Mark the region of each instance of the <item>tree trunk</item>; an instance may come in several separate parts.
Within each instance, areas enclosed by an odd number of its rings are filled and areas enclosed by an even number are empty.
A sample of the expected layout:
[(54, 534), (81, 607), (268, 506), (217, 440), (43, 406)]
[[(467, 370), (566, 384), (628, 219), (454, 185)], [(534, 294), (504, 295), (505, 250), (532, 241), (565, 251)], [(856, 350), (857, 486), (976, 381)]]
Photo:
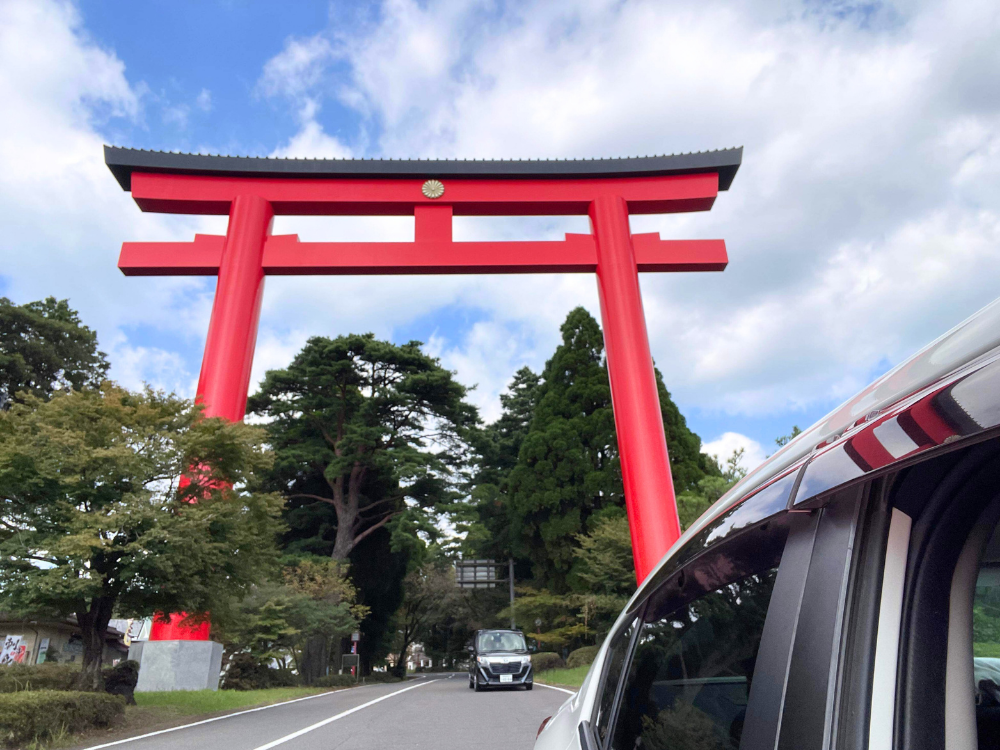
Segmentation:
[(356, 514), (346, 509), (342, 512), (338, 510), (337, 528), (337, 532), (331, 558), (337, 560), (347, 560), (354, 546), (354, 530)]
[(113, 608), (113, 601), (103, 598), (93, 600), (89, 611), (77, 611), (77, 618), (83, 641), (83, 661), (81, 671), (76, 680), (76, 686), (79, 690), (99, 692), (104, 689), (102, 672), (104, 643)]
[(311, 685), (316, 680), (326, 675), (329, 659), (329, 638), (324, 635), (314, 635), (307, 639), (302, 650), (302, 655), (299, 667), (299, 673), (304, 685)]
[(402, 643), (399, 655), (393, 668), (392, 673), (395, 677), (401, 678), (405, 678), (407, 673), (406, 663), (407, 657), (407, 651), (413, 640), (413, 634), (408, 629), (404, 629)]

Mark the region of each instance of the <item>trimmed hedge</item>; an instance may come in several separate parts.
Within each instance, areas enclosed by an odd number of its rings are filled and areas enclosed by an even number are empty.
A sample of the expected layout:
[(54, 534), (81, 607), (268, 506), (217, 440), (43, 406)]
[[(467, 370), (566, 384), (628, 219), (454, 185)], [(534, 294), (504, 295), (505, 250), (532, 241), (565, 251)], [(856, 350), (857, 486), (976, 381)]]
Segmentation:
[(567, 668), (573, 668), (585, 666), (592, 664), (599, 650), (600, 646), (587, 646), (572, 651), (567, 658), (566, 663)]
[(24, 691), (51, 690), (59, 690), (64, 691), (73, 689), (75, 679), (81, 673), (78, 665), (72, 665), (49, 664), (44, 663), (39, 665), (11, 664), (0, 669), (0, 694), (13, 693)]
[(125, 712), (124, 697), (107, 694), (46, 690), (0, 694), (0, 742), (8, 746), (16, 746), (33, 741), (45, 741), (64, 732), (73, 733), (93, 728), (113, 726), (123, 720)]
[(394, 676), (387, 672), (373, 672), (367, 676), (363, 676), (359, 679), (348, 674), (332, 674), (319, 678), (312, 683), (311, 687), (325, 688), (342, 687), (349, 687), (359, 684), (384, 683), (399, 682), (403, 679)]
[(373, 683), (390, 683), (403, 681), (405, 678), (396, 677), (390, 672), (374, 672), (362, 677), (362, 682)]
[(532, 654), (531, 659), (534, 671), (539, 672), (560, 668), (564, 668), (567, 665), (559, 654), (552, 652), (541, 652)]
[(222, 690), (254, 690), (281, 687), (294, 687), (300, 684), (298, 676), (287, 670), (274, 669), (263, 663), (255, 657), (245, 652), (234, 656), (231, 661), (223, 679)]
[(323, 688), (346, 687), (353, 686), (358, 682), (357, 678), (347, 674), (331, 674), (320, 678), (313, 681), (311, 687)]

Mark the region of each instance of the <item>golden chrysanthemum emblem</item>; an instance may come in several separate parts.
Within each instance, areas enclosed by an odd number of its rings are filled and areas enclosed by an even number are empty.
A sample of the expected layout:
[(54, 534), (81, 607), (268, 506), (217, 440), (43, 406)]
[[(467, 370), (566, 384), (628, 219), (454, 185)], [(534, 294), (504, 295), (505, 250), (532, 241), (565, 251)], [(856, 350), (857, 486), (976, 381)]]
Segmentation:
[(445, 188), (442, 182), (436, 179), (429, 179), (422, 184), (422, 192), (424, 196), (430, 199), (436, 199), (441, 197), (444, 193)]

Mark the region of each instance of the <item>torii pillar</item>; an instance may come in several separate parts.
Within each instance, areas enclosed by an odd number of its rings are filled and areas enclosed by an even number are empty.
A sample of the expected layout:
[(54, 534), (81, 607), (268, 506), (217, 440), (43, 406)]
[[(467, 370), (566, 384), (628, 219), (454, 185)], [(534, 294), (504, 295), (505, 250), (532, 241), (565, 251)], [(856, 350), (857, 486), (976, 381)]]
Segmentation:
[[(680, 526), (638, 279), (638, 272), (722, 271), (728, 262), (723, 240), (661, 240), (658, 233), (633, 235), (629, 215), (710, 210), (720, 190), (727, 190), (741, 162), (742, 149), (634, 159), (523, 161), (345, 160), (260, 159), (164, 153), (105, 147), (106, 164), (144, 212), (229, 215), (226, 237), (197, 235), (192, 243), (123, 243), (119, 266), (126, 275), (218, 275), (218, 282), (197, 394), (208, 415), (239, 421), (244, 416), (265, 275), (596, 273), (625, 494), (637, 576), (641, 582), (680, 536)], [(297, 235), (271, 236), (274, 215), (414, 215), (415, 242), (299, 242)], [(453, 242), (453, 215), (588, 215), (593, 232), (569, 235), (563, 241)], [(192, 630), (156, 622), (151, 639), (208, 639), (208, 625)]]

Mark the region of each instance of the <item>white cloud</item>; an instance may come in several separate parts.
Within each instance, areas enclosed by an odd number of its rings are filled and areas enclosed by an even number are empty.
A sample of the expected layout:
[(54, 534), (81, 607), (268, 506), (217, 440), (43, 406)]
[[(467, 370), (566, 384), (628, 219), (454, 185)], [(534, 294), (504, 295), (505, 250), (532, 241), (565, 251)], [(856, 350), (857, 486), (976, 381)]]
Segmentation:
[[(798, 409), (845, 397), (887, 362), (896, 362), (993, 298), (1000, 257), (996, 251), (1000, 218), (1000, 81), (990, 71), (1000, 70), (1000, 17), (993, 2), (919, 2), (857, 6), (783, 2), (762, 5), (607, 1), (492, 4), (395, 0), (384, 5), (377, 25), (349, 36), (333, 33), (322, 54), (349, 64), (351, 85), (334, 94), (381, 127), (379, 151), (394, 156), (521, 157), (623, 155), (694, 150), (744, 144), (747, 158), (732, 188), (709, 214), (633, 218), (636, 231), (662, 230), (664, 236), (721, 236), (728, 240), (732, 266), (722, 275), (647, 276), (642, 281), (654, 354), (676, 396), (685, 404), (733, 413), (762, 414)], [(487, 291), (474, 304), (489, 311), (495, 325), (522, 319), (519, 312), (547, 293), (530, 282), (502, 301)], [(309, 78), (312, 92), (333, 84), (321, 75)], [(472, 338), (452, 346), (475, 347)]]
[(726, 432), (716, 439), (702, 445), (702, 452), (715, 458), (721, 467), (725, 467), (727, 462), (739, 449), (744, 451), (739, 463), (740, 467), (748, 472), (760, 465), (767, 457), (760, 443), (742, 434), (734, 432)]
[(99, 332), (102, 346), (114, 355), (112, 375), (134, 384), (144, 379), (171, 388), (191, 381), (177, 372), (179, 361), (167, 351), (126, 341), (142, 329), (183, 339), (195, 348), (203, 338), (211, 302), (211, 284), (194, 278), (126, 279), (113, 270), (122, 239), (188, 239), (195, 228), (214, 226), (211, 221), (142, 214), (111, 177), (104, 163), (98, 126), (120, 118), (131, 125), (141, 117), (140, 97), (124, 76), (124, 65), (114, 54), (95, 45), (81, 29), (79, 16), (70, 3), (11, 1), (0, 4), (0, 99), (5, 105), (0, 124), (0, 204), (4, 222), (0, 274), (4, 294), (20, 302), (51, 295), (69, 298), (85, 322)]

